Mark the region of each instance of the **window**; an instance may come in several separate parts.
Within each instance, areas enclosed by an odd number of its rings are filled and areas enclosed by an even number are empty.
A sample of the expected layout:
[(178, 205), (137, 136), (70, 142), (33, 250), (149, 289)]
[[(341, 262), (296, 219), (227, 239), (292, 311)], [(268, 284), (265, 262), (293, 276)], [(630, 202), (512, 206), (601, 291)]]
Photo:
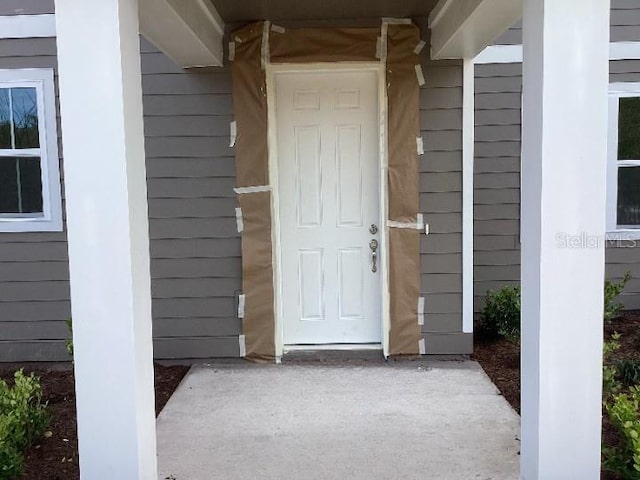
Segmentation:
[(57, 135), (53, 73), (52, 69), (26, 69), (22, 70), (0, 70), (0, 232), (62, 231), (62, 219)]
[(607, 227), (609, 239), (640, 239), (640, 84), (632, 83), (625, 84), (615, 84), (611, 86), (609, 106), (609, 145), (607, 203)]

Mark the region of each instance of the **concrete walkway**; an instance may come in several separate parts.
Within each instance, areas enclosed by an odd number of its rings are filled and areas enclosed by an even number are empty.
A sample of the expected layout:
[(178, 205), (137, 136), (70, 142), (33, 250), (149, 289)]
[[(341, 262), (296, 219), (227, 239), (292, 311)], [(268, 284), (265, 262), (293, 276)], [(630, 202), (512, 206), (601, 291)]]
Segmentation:
[(270, 480), (417, 479), (426, 480), (447, 479), (514, 480), (518, 478), (519, 419), (476, 362), (377, 362), (345, 363), (341, 365), (278, 365), (224, 364), (192, 368), (157, 420), (160, 479), (191, 480)]

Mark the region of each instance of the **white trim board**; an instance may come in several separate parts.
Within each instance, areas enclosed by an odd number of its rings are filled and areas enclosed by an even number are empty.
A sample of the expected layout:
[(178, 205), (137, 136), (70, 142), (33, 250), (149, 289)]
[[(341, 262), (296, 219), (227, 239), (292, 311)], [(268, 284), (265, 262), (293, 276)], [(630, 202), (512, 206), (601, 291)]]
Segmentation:
[(0, 16), (0, 39), (36, 38), (49, 37), (56, 37), (56, 23), (54, 14), (42, 14), (40, 15), (20, 15)]
[(474, 95), (475, 67), (473, 59), (465, 59), (463, 63), (463, 116), (462, 135), (463, 139), (462, 158), (463, 162), (462, 171), (462, 269), (462, 324), (464, 333), (473, 333), (474, 309), (473, 305), (474, 289), (474, 160), (475, 146), (474, 142), (475, 124), (475, 110)]
[[(523, 60), (523, 49), (522, 45), (496, 45), (487, 47), (473, 59), (475, 64), (490, 64), (521, 63)], [(635, 60), (640, 59), (640, 42), (612, 42), (610, 45), (610, 60)]]

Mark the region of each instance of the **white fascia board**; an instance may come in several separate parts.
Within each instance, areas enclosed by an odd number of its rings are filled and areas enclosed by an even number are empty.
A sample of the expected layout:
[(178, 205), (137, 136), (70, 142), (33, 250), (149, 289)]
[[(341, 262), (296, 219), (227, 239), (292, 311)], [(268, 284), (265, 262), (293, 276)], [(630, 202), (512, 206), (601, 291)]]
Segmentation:
[(55, 14), (42, 14), (40, 15), (20, 15), (0, 16), (0, 39), (35, 38), (56, 37)]
[(222, 43), (224, 32), (224, 22), (209, 0), (196, 0), (187, 2), (183, 0), (139, 0), (140, 14), (140, 33), (175, 62), (184, 67), (223, 66), (223, 48)]
[(431, 31), (431, 59), (462, 58), (473, 58), (518, 20), (522, 15), (522, 0), (470, 0), (466, 2), (458, 2), (453, 6), (454, 0), (441, 0), (429, 17), (429, 24)]

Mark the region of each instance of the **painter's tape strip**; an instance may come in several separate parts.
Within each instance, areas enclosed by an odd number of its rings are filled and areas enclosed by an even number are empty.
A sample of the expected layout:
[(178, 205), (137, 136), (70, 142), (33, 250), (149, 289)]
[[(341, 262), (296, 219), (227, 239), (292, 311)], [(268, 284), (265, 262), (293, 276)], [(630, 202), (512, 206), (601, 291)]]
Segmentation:
[(263, 23), (263, 30), (261, 50), (261, 66), (263, 70), (265, 69), (270, 60), (269, 45), (269, 35), (271, 23), (268, 20)]
[(419, 156), (424, 155), (424, 144), (423, 139), (422, 137), (418, 137), (416, 139), (417, 153)]
[(418, 55), (420, 54), (424, 47), (425, 47), (426, 43), (424, 40), (420, 40), (420, 41), (416, 46), (414, 49), (414, 53)]
[(236, 216), (237, 230), (239, 233), (243, 231), (244, 230), (244, 226), (241, 208), (235, 208)]
[(242, 358), (246, 357), (246, 344), (245, 335), (239, 335), (239, 347), (240, 357)]
[(415, 66), (415, 70), (418, 82), (419, 85), (422, 86), (426, 83), (425, 80), (422, 68), (420, 64), (416, 64)]
[(234, 41), (230, 41), (232, 42), (229, 42), (228, 54), (228, 58), (231, 62), (235, 60), (236, 44)]
[(284, 27), (278, 25), (272, 24), (271, 27), (271, 31), (276, 33), (283, 34), (284, 34), (286, 30), (285, 29)]
[(245, 305), (246, 299), (245, 294), (240, 294), (238, 297), (238, 318), (242, 319), (245, 315)]
[(386, 64), (387, 60), (388, 33), (388, 24), (382, 21), (381, 28), (381, 33), (380, 40), (381, 38), (380, 55), (380, 59), (383, 64)]
[(237, 137), (237, 125), (236, 121), (232, 121), (231, 123), (230, 121), (230, 142), (229, 147), (234, 147), (236, 143)]
[(247, 194), (265, 192), (271, 191), (271, 187), (267, 185), (268, 186), (260, 186), (242, 187), (234, 188), (234, 192), (237, 194)]
[(376, 58), (381, 59), (382, 59), (382, 51), (383, 43), (382, 36), (378, 36), (376, 42)]
[(387, 24), (406, 25), (411, 24), (412, 20), (408, 18), (394, 18), (386, 17), (382, 18), (382, 24)]
[(422, 214), (417, 214), (417, 220), (415, 223), (405, 222), (401, 222), (389, 220), (387, 222), (387, 226), (391, 228), (410, 229), (420, 230), (424, 229), (424, 218)]
[(423, 297), (419, 297), (418, 300), (418, 325), (423, 326), (425, 322), (425, 298)]
[(421, 355), (425, 355), (426, 353), (426, 342), (424, 338), (423, 338), (418, 342), (419, 344), (419, 354)]

